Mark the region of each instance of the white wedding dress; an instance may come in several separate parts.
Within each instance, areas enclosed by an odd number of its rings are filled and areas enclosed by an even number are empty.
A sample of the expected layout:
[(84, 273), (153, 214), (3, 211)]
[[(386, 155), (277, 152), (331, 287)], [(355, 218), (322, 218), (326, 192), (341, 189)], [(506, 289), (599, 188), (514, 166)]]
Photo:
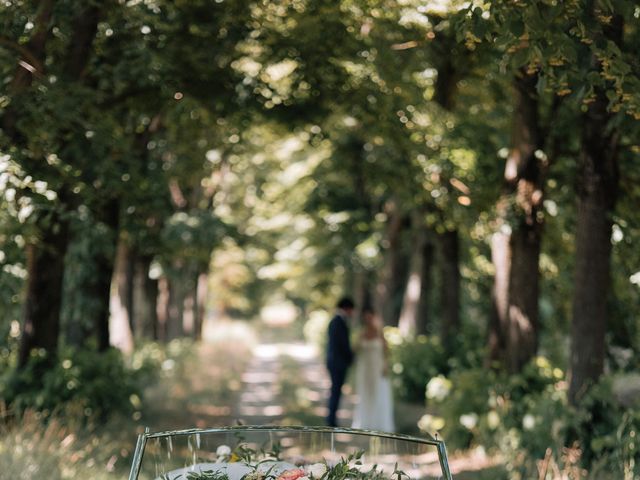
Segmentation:
[(382, 338), (373, 338), (371, 339), (362, 339), (356, 355), (355, 383), (358, 402), (355, 407), (353, 419), (353, 428), (376, 430), (391, 432), (395, 430), (393, 415), (393, 403), (391, 387), (388, 377), (383, 375), (385, 361), (384, 344)]

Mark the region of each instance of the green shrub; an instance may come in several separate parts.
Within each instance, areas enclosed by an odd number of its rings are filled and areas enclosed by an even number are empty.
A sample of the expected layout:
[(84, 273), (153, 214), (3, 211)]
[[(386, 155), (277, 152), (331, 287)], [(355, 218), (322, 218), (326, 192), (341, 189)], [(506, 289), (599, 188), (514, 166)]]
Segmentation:
[(461, 370), (480, 365), (482, 356), (481, 350), (475, 346), (473, 341), (463, 344), (458, 340), (453, 340), (448, 349), (442, 344), (439, 337), (435, 335), (431, 336), (419, 335), (415, 337), (403, 337), (397, 328), (386, 327), (384, 332), (390, 351), (390, 363), (393, 376), (394, 390), (399, 399), (412, 402), (424, 402), (426, 385), (431, 379), (440, 375), (447, 376), (453, 370)]
[(402, 337), (397, 328), (385, 328), (385, 337), (390, 348), (390, 367), (393, 375), (392, 379), (396, 395), (403, 400), (419, 402), (424, 400), (425, 388), (429, 379), (443, 373), (449, 373), (444, 349), (437, 336), (429, 337), (421, 335), (414, 338), (408, 337)]
[(603, 476), (607, 473), (612, 474), (613, 478), (628, 479), (635, 479), (640, 477), (640, 449), (638, 445), (638, 434), (640, 434), (640, 411), (636, 403), (635, 408), (625, 407), (618, 402), (612, 392), (612, 376), (606, 376), (601, 379), (599, 383), (595, 385), (581, 402), (581, 408), (574, 413), (573, 420), (568, 429), (569, 438), (575, 438), (582, 448), (582, 455), (586, 464), (590, 465), (592, 474)]
[(425, 395), (428, 408), (434, 415), (422, 417), (418, 426), (423, 430), (431, 432), (440, 431), (450, 447), (457, 449), (462, 449), (481, 444), (488, 448), (491, 444), (491, 437), (484, 434), (485, 430), (491, 430), (496, 428), (496, 419), (492, 407), (496, 394), (495, 390), (496, 376), (493, 372), (480, 369), (470, 369), (452, 372), (449, 378), (440, 375), (432, 378), (427, 385)]
[(567, 402), (567, 384), (564, 380), (564, 373), (543, 357), (536, 357), (519, 374), (509, 375), (477, 368), (452, 372), (448, 377), (441, 375), (432, 378), (427, 385), (426, 400), (431, 412), (420, 420), (419, 427), (427, 432), (440, 431), (450, 448), (463, 449), (478, 445), (500, 454), (505, 460), (510, 479), (523, 479), (538, 476), (539, 461), (545, 459), (546, 464), (552, 464), (568, 478), (598, 478), (625, 479), (637, 478), (640, 471), (640, 452), (637, 445), (637, 435), (640, 430), (640, 411), (621, 406), (613, 396), (610, 378), (603, 378), (582, 401), (579, 409), (572, 408)]
[(87, 417), (105, 418), (112, 413), (133, 414), (140, 406), (142, 380), (150, 375), (151, 370), (148, 364), (137, 371), (127, 367), (120, 352), (114, 349), (101, 353), (88, 350), (69, 350), (62, 352), (51, 366), (51, 360), (42, 354), (34, 354), (23, 369), (7, 372), (0, 385), (0, 395), (11, 409), (18, 414), (28, 409), (49, 413), (57, 411), (66, 405), (73, 404), (81, 408), (82, 414)]

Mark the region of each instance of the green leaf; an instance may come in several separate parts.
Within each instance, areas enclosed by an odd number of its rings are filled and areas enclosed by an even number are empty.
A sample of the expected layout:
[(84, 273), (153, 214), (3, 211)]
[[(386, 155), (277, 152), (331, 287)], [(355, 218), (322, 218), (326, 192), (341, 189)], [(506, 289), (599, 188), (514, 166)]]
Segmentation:
[(539, 96), (541, 96), (544, 92), (547, 86), (547, 77), (544, 75), (539, 75), (536, 84), (536, 90)]
[(523, 21), (519, 18), (509, 21), (509, 22), (507, 27), (510, 32), (517, 38), (521, 37), (524, 34), (525, 30), (525, 25)]

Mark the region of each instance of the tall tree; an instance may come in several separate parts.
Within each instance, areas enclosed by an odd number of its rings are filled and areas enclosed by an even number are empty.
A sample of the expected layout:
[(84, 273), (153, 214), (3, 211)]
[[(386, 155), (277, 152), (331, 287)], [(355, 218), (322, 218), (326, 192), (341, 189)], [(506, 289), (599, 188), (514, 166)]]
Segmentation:
[[(571, 398), (575, 403), (578, 392), (584, 392), (599, 374), (603, 365), (607, 310), (602, 293), (609, 288), (609, 268), (611, 219), (607, 219), (613, 211), (617, 181), (616, 151), (617, 133), (614, 118), (619, 111), (640, 119), (639, 73), (629, 46), (624, 45), (624, 18), (633, 23), (636, 14), (633, 6), (627, 2), (615, 0), (608, 2), (586, 0), (573, 3), (564, 2), (540, 4), (536, 3), (517, 5), (499, 0), (495, 0), (479, 8), (471, 7), (462, 10), (467, 28), (463, 33), (469, 47), (473, 48), (487, 40), (490, 49), (498, 48), (503, 56), (503, 64), (538, 76), (535, 86), (538, 95), (547, 92), (559, 97), (566, 97), (566, 108), (578, 107), (585, 112), (579, 161), (580, 171), (577, 188), (580, 197), (576, 241), (576, 282), (574, 288), (574, 307), (571, 362)], [(519, 330), (506, 329), (503, 347), (508, 348), (509, 337), (519, 338)], [(526, 295), (517, 299), (519, 308), (535, 305)], [(509, 298), (504, 298), (499, 307), (504, 317), (509, 314)], [(637, 42), (637, 27), (625, 31)], [(506, 285), (514, 280), (510, 274), (501, 280)], [(535, 244), (515, 242), (534, 251)], [(510, 258), (509, 263), (519, 262), (518, 258)], [(583, 305), (591, 305), (588, 315)], [(525, 271), (534, 268), (531, 261)], [(588, 274), (592, 267), (597, 275)], [(529, 233), (535, 238), (536, 228)], [(527, 327), (532, 317), (522, 324)], [(595, 241), (586, 238), (594, 235)]]
[[(25, 306), (19, 360), (19, 365), (24, 365), (33, 349), (40, 348), (52, 355), (56, 354), (60, 323), (60, 309), (62, 302), (64, 259), (69, 242), (69, 208), (72, 201), (72, 191), (69, 185), (58, 185), (55, 161), (48, 161), (49, 165), (43, 169), (41, 160), (30, 156), (27, 150), (37, 148), (30, 131), (24, 128), (35, 120), (27, 103), (40, 93), (33, 90), (33, 82), (36, 74), (42, 82), (44, 72), (37, 70), (46, 64), (45, 57), (55, 11), (53, 1), (41, 1), (37, 12), (32, 36), (28, 43), (30, 48), (21, 49), (16, 71), (11, 82), (12, 105), (4, 111), (0, 123), (10, 145), (9, 151), (15, 152), (18, 159), (29, 173), (41, 172), (57, 186), (58, 200), (57, 204), (47, 206), (34, 222), (37, 232), (31, 239), (27, 247), (28, 278), (25, 296)], [(61, 80), (80, 85), (89, 59), (102, 7), (92, 5), (84, 8), (74, 16), (69, 24), (69, 40), (71, 47), (62, 58), (58, 58)], [(71, 141), (67, 138), (73, 134), (67, 130), (66, 137), (58, 139), (60, 151), (72, 151)]]
[(514, 117), (512, 123), (512, 146), (506, 161), (504, 173), (505, 191), (499, 201), (497, 208), (498, 215), (497, 230), (492, 237), (492, 255), (495, 271), (493, 295), (494, 315), (489, 334), (490, 358), (497, 360), (511, 372), (517, 372), (537, 353), (538, 340), (539, 260), (542, 236), (542, 210), (544, 171), (543, 137), (538, 110), (537, 76), (521, 71), (516, 74), (514, 82)]
[(413, 213), (411, 225), (412, 229), (411, 252), (409, 262), (409, 271), (400, 314), (398, 324), (401, 333), (407, 336), (426, 333), (428, 325), (428, 301), (431, 288), (431, 271), (434, 258), (433, 251), (433, 245), (429, 230), (426, 225), (424, 209), (416, 208)]
[[(570, 382), (569, 397), (572, 403), (578, 403), (589, 388), (603, 374), (605, 355), (605, 338), (609, 315), (607, 303), (611, 280), (611, 249), (612, 217), (618, 196), (619, 183), (618, 146), (620, 132), (612, 123), (614, 116), (609, 107), (610, 101), (604, 86), (595, 87), (594, 98), (583, 117), (579, 163), (575, 280), (571, 334)], [(615, 15), (602, 28), (603, 39), (622, 49), (624, 19), (619, 15)], [(596, 56), (592, 60), (595, 70), (603, 67)]]

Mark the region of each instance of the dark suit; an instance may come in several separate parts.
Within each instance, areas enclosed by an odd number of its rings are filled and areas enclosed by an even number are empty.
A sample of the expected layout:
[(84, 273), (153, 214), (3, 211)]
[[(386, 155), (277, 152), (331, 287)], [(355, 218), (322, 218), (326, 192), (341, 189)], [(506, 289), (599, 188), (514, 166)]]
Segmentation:
[(331, 379), (331, 392), (329, 402), (329, 412), (327, 418), (327, 424), (330, 426), (337, 426), (336, 415), (340, 400), (342, 387), (345, 381), (347, 371), (353, 360), (353, 353), (350, 345), (349, 334), (349, 329), (345, 318), (343, 314), (336, 314), (329, 323), (328, 332), (327, 359), (327, 366)]

